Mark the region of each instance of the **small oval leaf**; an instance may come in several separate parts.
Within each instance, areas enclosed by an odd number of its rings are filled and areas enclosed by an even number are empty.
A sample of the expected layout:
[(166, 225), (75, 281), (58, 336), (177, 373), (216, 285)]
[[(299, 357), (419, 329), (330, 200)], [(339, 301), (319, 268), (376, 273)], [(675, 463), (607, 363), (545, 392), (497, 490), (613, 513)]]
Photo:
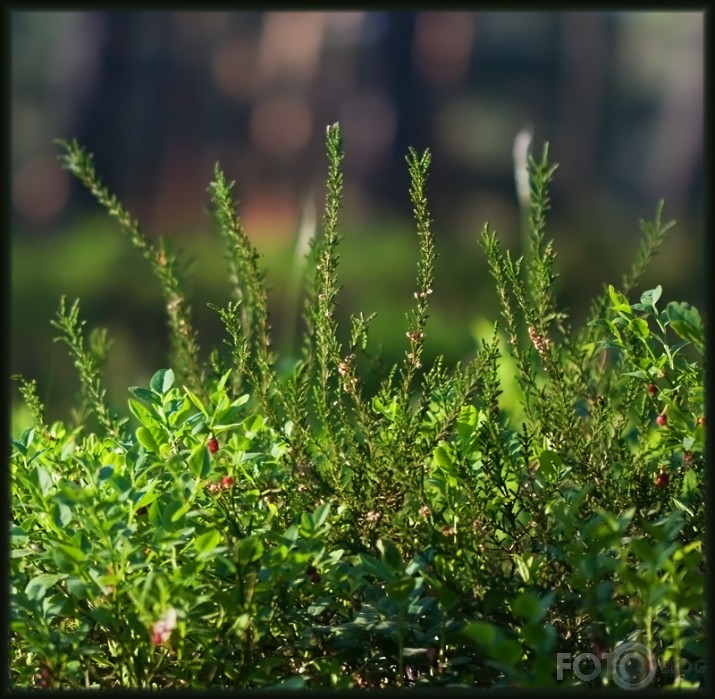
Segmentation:
[(194, 541), (194, 546), (200, 554), (207, 555), (209, 554), (217, 547), (221, 540), (222, 536), (220, 532), (214, 529), (201, 533)]
[(662, 294), (662, 287), (663, 286), (659, 285), (653, 289), (645, 291), (641, 296), (640, 300), (643, 305), (655, 307), (656, 303), (660, 298)]
[(151, 389), (157, 393), (162, 394), (166, 393), (170, 389), (174, 382), (174, 372), (170, 369), (162, 369), (155, 373), (150, 382)]
[(158, 395), (152, 390), (140, 387), (130, 387), (129, 389), (130, 393), (136, 397), (146, 401), (157, 405), (161, 405), (161, 401)]
[(137, 429), (136, 434), (139, 443), (146, 449), (151, 452), (157, 453), (159, 452), (159, 448), (150, 430), (143, 426)]

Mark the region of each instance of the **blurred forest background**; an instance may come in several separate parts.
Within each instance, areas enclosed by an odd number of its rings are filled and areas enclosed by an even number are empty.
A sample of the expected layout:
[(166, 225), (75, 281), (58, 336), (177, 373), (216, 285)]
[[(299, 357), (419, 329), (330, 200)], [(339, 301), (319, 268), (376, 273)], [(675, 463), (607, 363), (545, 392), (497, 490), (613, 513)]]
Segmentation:
[(604, 283), (618, 284), (636, 253), (640, 237), (638, 220), (652, 218), (659, 197), (666, 198), (665, 217), (678, 220), (641, 289), (662, 283), (665, 300), (704, 302), (703, 13), (693, 12), (144, 12), (133, 11), (57, 12), (42, 10), (11, 13), (12, 227), (11, 250), (11, 371), (37, 380), (51, 419), (68, 418), (79, 385), (64, 346), (51, 342), (56, 333), (50, 325), (62, 294), (80, 299), (88, 327), (105, 326), (114, 342), (105, 370), (110, 401), (125, 409), (128, 385), (145, 385), (156, 370), (166, 366), (167, 332), (159, 286), (144, 260), (86, 192), (58, 165), (55, 138), (77, 138), (94, 156), (100, 175), (151, 236), (162, 234), (193, 259), (191, 285), (196, 321), (204, 351), (220, 345), (224, 337), (217, 315), (206, 303), (225, 304), (229, 290), (220, 243), (207, 210), (207, 188), (216, 160), (235, 181), (244, 227), (265, 258), (276, 347), (291, 353), (296, 305), (292, 279), (297, 231), (314, 220), (320, 230), (327, 163), (324, 145), (326, 125), (339, 120), (344, 134), (346, 191), (342, 218), (340, 314), (379, 312), (373, 326), (373, 350), (381, 344), (388, 362), (401, 357), (405, 349), (404, 316), (412, 301), (417, 251), (404, 158), (409, 146), (433, 151), (430, 193), (439, 256), (425, 358), (442, 352), (452, 363), (470, 353), (498, 312), (496, 293), (477, 239), (487, 221), (506, 245), (519, 253), (520, 225), (512, 156), (513, 140), (521, 128), (533, 129), (533, 155), (549, 141), (551, 161), (559, 163), (552, 192), (550, 231), (558, 250), (559, 296), (577, 324)]

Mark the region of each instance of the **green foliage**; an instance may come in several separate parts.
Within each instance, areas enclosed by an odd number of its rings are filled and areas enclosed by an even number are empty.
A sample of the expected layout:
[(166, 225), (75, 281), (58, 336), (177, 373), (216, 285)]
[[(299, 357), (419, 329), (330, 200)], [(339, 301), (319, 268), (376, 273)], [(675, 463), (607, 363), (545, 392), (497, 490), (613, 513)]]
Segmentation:
[(186, 295), (182, 289), (179, 260), (176, 256), (171, 254), (163, 238), (155, 246), (141, 230), (139, 224), (102, 183), (94, 167), (93, 156), (85, 151), (75, 140), (69, 141), (57, 140), (58, 145), (64, 150), (60, 160), (64, 168), (76, 176), (107, 212), (110, 216), (118, 221), (122, 230), (150, 263), (152, 270), (159, 280), (165, 300), (172, 345), (172, 358), (175, 365), (195, 386), (202, 386), (204, 377), (200, 361), (197, 335), (192, 325), (191, 314)]
[(233, 352), (237, 368), (235, 390), (239, 389), (243, 375), (247, 374), (251, 384), (256, 387), (262, 408), (269, 414), (273, 413), (269, 393), (275, 386), (274, 358), (270, 351), (270, 328), (268, 318), (268, 305), (263, 273), (258, 264), (259, 255), (244, 232), (232, 195), (233, 183), (227, 183), (224, 174), (217, 163), (214, 172), (214, 179), (209, 188), (215, 209), (215, 216), (226, 245), (229, 275), (234, 288), (235, 301), (228, 304), (224, 310), (214, 306), (219, 313), (232, 339)]
[(65, 298), (62, 297), (56, 319), (51, 322), (62, 334), (56, 339), (62, 341), (67, 345), (80, 377), (84, 402), (82, 414), (86, 420), (86, 410), (93, 411), (102, 428), (113, 438), (119, 439), (122, 424), (110, 409), (105, 400), (106, 391), (102, 388), (99, 372), (100, 367), (106, 358), (109, 348), (105, 332), (96, 329), (90, 336), (90, 351), (85, 350), (82, 333), (84, 322), (79, 320), (79, 300), (75, 301), (70, 309), (66, 309)]
[[(52, 321), (67, 344), (83, 385), (83, 416), (96, 415), (98, 428), (47, 425), (34, 383), (19, 379), (34, 424), (12, 441), (11, 681), (18, 687), (574, 687), (586, 683), (574, 672), (560, 677), (557, 654), (623, 652), (631, 643), (654, 654), (660, 668), (611, 667), (591, 683), (633, 687), (646, 670), (649, 685), (698, 686), (697, 662), (703, 661), (704, 324), (696, 308), (672, 301), (660, 309), (661, 287), (642, 292), (638, 303), (627, 296), (670, 224), (661, 225), (662, 204), (653, 223), (644, 226), (646, 241), (623, 290), (607, 287), (586, 327), (571, 332), (554, 294), (556, 254), (546, 238), (547, 193), (555, 169), (544, 155), (530, 162), (529, 247), (523, 258), (502, 250), (497, 234), (485, 227), (481, 238), (503, 310), (504, 332), (497, 325), (472, 356), (450, 370), (440, 358), (430, 367), (422, 367), (436, 244), (426, 197), (430, 152), (407, 154), (420, 257), (414, 301), (403, 330), (407, 338), (404, 360), (382, 372), (367, 333), (373, 316), (353, 316), (347, 335), (337, 323), (342, 144), (339, 124), (327, 128), (328, 186), (322, 236), (312, 241), (300, 361), (282, 372), (272, 351), (264, 276), (257, 253), (242, 228), (231, 188), (218, 164), (209, 188), (217, 222), (226, 246), (233, 296), (224, 307), (213, 304), (227, 330), (228, 352), (210, 354), (211, 370), (201, 364), (173, 259), (147, 242), (135, 221), (99, 183), (90, 159), (76, 143), (65, 144), (64, 162), (90, 189), (150, 261), (168, 300), (169, 325), (175, 342), (172, 367), (156, 371), (148, 385), (129, 388), (127, 417), (107, 405), (99, 371), (109, 348), (105, 334), (96, 331), (85, 348), (77, 301)], [(502, 392), (517, 393), (519, 412), (503, 410)], [(368, 393), (366, 377), (379, 372), (379, 389)], [(511, 383), (504, 383), (502, 367), (516, 367)]]

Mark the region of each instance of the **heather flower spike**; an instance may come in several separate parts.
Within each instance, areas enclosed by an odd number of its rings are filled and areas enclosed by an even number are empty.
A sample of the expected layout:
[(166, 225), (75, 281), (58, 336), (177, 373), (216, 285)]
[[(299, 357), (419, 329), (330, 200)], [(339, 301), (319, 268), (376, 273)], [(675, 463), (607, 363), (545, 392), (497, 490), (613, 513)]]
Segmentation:
[(176, 627), (177, 615), (175, 609), (170, 608), (165, 612), (164, 616), (153, 624), (151, 629), (152, 637), (152, 642), (156, 645), (161, 645), (168, 642), (172, 632)]

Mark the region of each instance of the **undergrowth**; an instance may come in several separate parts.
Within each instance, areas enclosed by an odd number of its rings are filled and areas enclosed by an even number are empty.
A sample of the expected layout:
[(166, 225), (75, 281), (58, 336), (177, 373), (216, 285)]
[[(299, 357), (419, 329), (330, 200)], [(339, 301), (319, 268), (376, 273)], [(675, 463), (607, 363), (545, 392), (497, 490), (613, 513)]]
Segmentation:
[[(661, 286), (628, 300), (673, 223), (662, 221), (662, 201), (651, 224), (642, 222), (642, 248), (618, 289), (609, 284), (593, 302), (589, 322), (574, 330), (556, 300), (556, 252), (545, 231), (553, 173), (546, 146), (540, 159), (529, 161), (528, 250), (515, 259), (487, 224), (479, 237), (496, 286), (503, 322), (458, 366), (422, 365), (437, 251), (427, 195), (430, 152), (407, 154), (419, 256), (412, 307), (404, 321), (404, 359), (379, 376), (379, 390), (368, 392), (366, 377), (380, 366), (368, 340), (371, 317), (352, 315), (349, 329), (338, 327), (340, 216), (343, 195), (341, 130), (336, 123), (327, 129), (328, 182), (322, 235), (310, 242), (301, 349), (285, 371), (272, 347), (268, 297), (259, 255), (243, 228), (230, 184), (218, 164), (208, 190), (234, 290), (224, 305), (210, 304), (225, 326), (226, 342), (203, 360), (183, 284), (184, 264), (164, 239), (155, 245), (99, 179), (90, 156), (76, 141), (60, 142), (62, 164), (84, 184), (148, 261), (164, 294), (172, 352), (166, 368), (157, 371), (148, 387), (130, 387), (129, 415), (107, 404), (100, 371), (109, 350), (107, 335), (96, 330), (86, 345), (78, 301), (62, 300), (54, 323), (77, 368), (83, 389), (80, 425), (47, 424), (35, 382), (17, 377), (34, 424), (12, 443), (11, 679), (15, 686), (78, 687), (333, 687), (614, 685), (629, 688), (651, 685), (699, 686), (703, 678), (703, 478), (704, 466), (703, 323), (697, 310), (683, 302), (660, 304)], [(514, 386), (524, 418), (517, 423), (500, 405), (503, 350), (515, 361)], [(612, 660), (589, 678), (569, 664), (580, 653), (610, 652)], [(92, 413), (99, 429), (84, 428)]]

